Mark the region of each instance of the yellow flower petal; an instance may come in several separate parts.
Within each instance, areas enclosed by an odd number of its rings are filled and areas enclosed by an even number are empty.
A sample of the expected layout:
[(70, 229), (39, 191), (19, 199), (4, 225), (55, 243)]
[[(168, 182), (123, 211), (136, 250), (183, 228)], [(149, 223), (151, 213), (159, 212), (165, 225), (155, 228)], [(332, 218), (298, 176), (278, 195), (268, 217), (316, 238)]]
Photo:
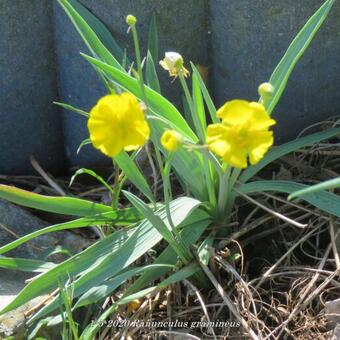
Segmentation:
[(225, 104), (217, 111), (217, 115), (222, 119), (222, 123), (214, 124), (208, 126), (206, 143), (211, 151), (222, 158), (226, 163), (238, 168), (246, 168), (248, 164), (248, 157), (251, 164), (255, 164), (261, 160), (273, 143), (273, 133), (267, 129), (271, 126), (275, 124), (275, 120), (271, 119), (262, 104), (253, 102), (249, 102), (242, 100), (233, 100)]
[(228, 158), (227, 154), (229, 153), (231, 148), (230, 143), (226, 137), (228, 134), (228, 128), (222, 124), (212, 124), (208, 126), (207, 131), (207, 141), (206, 141), (211, 151), (223, 158)]
[(247, 159), (247, 150), (245, 149), (238, 149), (237, 152), (233, 152), (230, 156), (226, 162), (230, 164), (232, 166), (238, 168), (242, 168), (240, 169), (246, 168), (248, 164)]
[(252, 103), (249, 103), (250, 107), (253, 109), (251, 123), (251, 128), (254, 130), (259, 130), (266, 129), (276, 124), (275, 120), (270, 118), (263, 105), (259, 103), (255, 102), (251, 102)]
[(249, 102), (242, 100), (233, 100), (224, 104), (217, 112), (217, 116), (227, 123), (234, 124), (232, 125), (239, 124), (244, 124), (251, 117), (253, 110), (249, 105)]
[(110, 157), (115, 157), (124, 149), (127, 151), (136, 150), (148, 140), (150, 134), (150, 130), (140, 105), (136, 97), (129, 93), (124, 93), (120, 95), (114, 94), (105, 96), (99, 100), (96, 106), (91, 110), (88, 122), (88, 126), (90, 137), (94, 147), (98, 149), (106, 155)]
[(249, 159), (251, 164), (253, 165), (259, 162), (263, 157), (268, 150), (273, 144), (274, 140), (272, 131), (262, 131), (255, 134), (253, 134), (253, 138), (249, 144)]

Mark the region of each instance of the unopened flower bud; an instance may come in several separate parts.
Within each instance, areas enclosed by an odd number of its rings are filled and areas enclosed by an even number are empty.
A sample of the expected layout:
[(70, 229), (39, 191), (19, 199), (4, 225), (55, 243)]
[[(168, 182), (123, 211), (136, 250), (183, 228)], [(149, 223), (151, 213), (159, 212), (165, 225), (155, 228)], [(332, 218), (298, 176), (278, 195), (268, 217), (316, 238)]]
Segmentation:
[(263, 99), (265, 101), (269, 100), (273, 95), (274, 93), (274, 87), (268, 82), (264, 82), (266, 83), (262, 83), (258, 88), (258, 92), (259, 94)]
[(130, 26), (135, 26), (137, 22), (137, 21), (136, 17), (132, 15), (128, 15), (126, 18), (126, 23)]
[(168, 151), (172, 152), (176, 151), (182, 146), (183, 142), (183, 137), (181, 134), (174, 130), (168, 130), (164, 132), (161, 138), (161, 143), (164, 148)]

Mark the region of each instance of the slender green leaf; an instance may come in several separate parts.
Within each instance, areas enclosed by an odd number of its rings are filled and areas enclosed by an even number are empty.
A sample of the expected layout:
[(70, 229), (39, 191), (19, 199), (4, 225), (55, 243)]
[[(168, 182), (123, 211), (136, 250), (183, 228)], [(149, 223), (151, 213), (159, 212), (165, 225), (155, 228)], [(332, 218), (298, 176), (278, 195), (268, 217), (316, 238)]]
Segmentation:
[[(172, 244), (174, 241), (173, 234), (171, 233), (169, 220), (168, 222), (167, 217), (166, 220), (167, 221), (163, 221), (160, 216), (159, 216), (139, 198), (133, 194), (126, 191), (123, 191), (123, 192), (125, 196), (145, 217), (162, 236), (168, 243)], [(199, 200), (198, 203), (200, 203)]]
[(307, 146), (309, 146), (324, 140), (340, 135), (340, 128), (331, 129), (306, 136), (289, 142), (279, 146), (275, 147), (257, 164), (246, 169), (241, 175), (239, 179), (240, 181), (245, 182), (247, 181), (267, 165), (277, 159), (285, 155)]
[(39, 273), (44, 272), (56, 266), (56, 264), (49, 262), (42, 261), (29, 259), (13, 258), (0, 256), (0, 268), (2, 268), (22, 271), (29, 272), (35, 272)]
[(77, 113), (87, 118), (89, 117), (89, 113), (85, 111), (74, 107), (68, 104), (63, 103), (59, 102), (54, 102), (52, 103), (63, 108), (66, 110), (72, 111)]
[(202, 92), (203, 96), (209, 112), (211, 118), (213, 123), (219, 123), (220, 120), (218, 118), (216, 114), (216, 108), (213, 102), (205, 84), (199, 72), (193, 63), (191, 61), (191, 65), (193, 72), (193, 74), (197, 77), (198, 83)]
[[(124, 71), (123, 67), (120, 64), (117, 60), (104, 45), (102, 41), (98, 37), (94, 31), (89, 25), (86, 21), (75, 9), (68, 0), (58, 0), (58, 1), (68, 16), (91, 52), (91, 53), (107, 63), (107, 64), (112, 65), (121, 70)], [(73, 6), (77, 1), (73, 0)], [(80, 10), (80, 3), (77, 9)], [(87, 20), (90, 18), (87, 16)], [(105, 39), (106, 43), (108, 41)], [(84, 10), (83, 13), (84, 16)]]
[[(245, 194), (271, 191), (282, 192), (290, 194), (299, 190), (307, 188), (306, 185), (288, 181), (255, 181), (240, 186), (239, 190)], [(340, 217), (340, 196), (325, 191), (321, 191), (317, 193), (310, 193), (302, 196), (301, 199), (330, 214)]]
[(185, 96), (186, 95), (182, 95), (182, 104), (183, 108), (184, 116), (188, 124), (193, 131), (194, 127), (195, 129), (192, 119), (191, 111), (189, 105), (189, 104)]
[(99, 226), (108, 224), (123, 225), (130, 225), (139, 221), (144, 218), (135, 208), (129, 208), (116, 211), (112, 211), (107, 213), (99, 214), (87, 217), (82, 218), (72, 221), (54, 225), (38, 230), (13, 241), (1, 247), (0, 248), (0, 254), (5, 253), (37, 237), (43, 235), (53, 232), (64, 230), (80, 228), (92, 226)]
[(136, 164), (124, 150), (119, 155), (115, 157), (115, 160), (121, 170), (122, 170), (129, 180), (132, 183), (139, 189), (141, 193), (147, 197), (151, 202), (155, 202), (154, 196), (145, 178), (139, 169)]
[(158, 93), (161, 94), (161, 90), (160, 85), (155, 66), (152, 56), (148, 50), (146, 61), (146, 76), (147, 84), (150, 88), (154, 90)]
[(152, 57), (152, 60), (157, 62), (159, 59), (159, 43), (158, 34), (157, 21), (155, 13), (153, 13), (150, 23), (148, 39), (148, 52), (149, 50)]
[(173, 265), (165, 264), (153, 264), (151, 265), (145, 265), (147, 266), (133, 268), (122, 273), (109, 280), (105, 281), (101, 284), (99, 286), (95, 286), (91, 288), (80, 297), (77, 302), (74, 306), (74, 309), (94, 303), (98, 302), (105, 298), (114, 292), (114, 290), (131, 278), (136, 275), (147, 272), (151, 269), (155, 269), (157, 270), (166, 268), (168, 270), (175, 267)]
[(114, 195), (114, 191), (112, 187), (100, 176), (98, 175), (92, 170), (84, 168), (80, 168), (82, 169), (78, 169), (71, 179), (69, 185), (71, 187), (73, 183), (77, 176), (82, 175), (80, 174), (85, 174), (89, 175), (93, 177), (107, 188), (109, 192), (113, 195)]
[[(189, 247), (196, 242), (206, 229), (211, 223), (211, 218), (208, 214), (203, 211), (198, 209), (195, 213), (190, 216), (187, 222), (191, 222), (181, 230), (181, 236), (184, 243)], [(163, 276), (169, 271), (165, 268), (163, 269), (152, 269), (145, 273), (135, 282), (127, 288), (126, 294), (130, 294), (139, 290), (140, 290), (150, 283)], [(177, 254), (170, 245), (155, 259), (154, 264), (163, 264), (165, 263), (175, 265), (178, 260)]]
[(65, 215), (80, 216), (87, 216), (112, 211), (111, 207), (81, 199), (68, 197), (59, 197), (40, 195), (14, 187), (5, 185), (0, 185), (0, 198), (4, 199), (16, 204), (36, 209)]
[(118, 61), (123, 61), (124, 52), (122, 48), (118, 44), (106, 26), (94, 15), (84, 6), (80, 2), (76, 0), (67, 0), (80, 15), (91, 28), (95, 33), (103, 44), (113, 55)]
[(206, 121), (205, 110), (201, 90), (199, 85), (199, 81), (197, 75), (194, 73), (192, 77), (192, 86), (194, 109), (194, 113), (193, 122), (195, 123), (197, 134), (200, 138), (203, 143), (205, 141), (206, 129), (207, 125)]
[(310, 44), (334, 4), (335, 0), (326, 0), (324, 3), (307, 22), (295, 38), (291, 44), (270, 78), (269, 82), (274, 86), (274, 95), (267, 105), (267, 112), (272, 113), (280, 98), (285, 88), (290, 75), (298, 61)]
[[(161, 95), (147, 86), (145, 86), (145, 90), (148, 101), (148, 103), (153, 110), (161, 116), (165, 117), (174, 124), (175, 124), (178, 130), (189, 139), (195, 142), (197, 141), (197, 137), (190, 128), (185, 120), (172, 103), (171, 103)], [(84, 58), (104, 72), (108, 77), (119, 84), (124, 88), (128, 90), (142, 100), (142, 93), (138, 81), (134, 78), (118, 69), (110, 65), (92, 57), (82, 54)]]
[(157, 287), (159, 289), (165, 288), (166, 287), (177, 282), (180, 282), (188, 278), (196, 273), (200, 270), (200, 267), (196, 264), (192, 264), (190, 265), (184, 267), (184, 268), (173, 274), (169, 277), (160, 283)]
[(79, 154), (82, 148), (86, 145), (92, 144), (91, 140), (89, 139), (91, 138), (86, 138), (88, 139), (83, 140), (80, 144), (77, 150), (77, 154)]
[[(88, 266), (82, 268), (82, 272), (79, 278), (70, 284), (74, 297), (78, 297), (93, 287), (116, 275), (126, 268), (159, 242), (163, 238), (149, 221), (143, 221), (138, 227), (134, 228), (127, 240), (125, 237), (119, 245), (113, 245), (112, 250), (103, 255), (96, 258), (90, 262)], [(12, 309), (44, 293), (47, 288), (50, 290), (54, 288), (54, 284), (51, 280), (51, 276), (54, 277), (59, 266), (45, 273), (36, 280), (29, 283), (10, 304), (2, 312)], [(170, 203), (170, 209), (173, 219), (174, 225), (177, 226), (182, 223), (186, 225), (185, 221), (190, 214), (195, 213), (194, 209), (199, 205), (198, 201), (187, 197), (183, 197), (175, 200)], [(42, 316), (52, 311), (58, 307), (59, 300), (56, 298), (38, 312), (29, 322), (33, 322)], [(166, 213), (164, 207), (159, 209), (158, 213), (162, 220), (166, 220)], [(58, 269), (59, 277), (67, 279), (73, 275), (67, 271), (61, 274)], [(67, 266), (75, 265), (72, 263)]]
[(136, 299), (140, 299), (149, 294), (154, 293), (167, 287), (168, 285), (185, 280), (199, 271), (199, 267), (196, 265), (190, 265), (185, 267), (179, 271), (175, 273), (162, 282), (158, 286), (150, 287), (130, 295), (124, 294), (124, 296), (113, 305), (104, 312), (98, 319), (96, 323), (90, 325), (86, 328), (82, 334), (82, 339), (86, 340), (94, 339), (96, 334), (100, 329), (100, 323), (104, 321), (115, 311), (118, 305), (126, 304)]
[[(338, 188), (340, 187), (340, 178), (336, 178), (324, 182), (313, 185), (310, 186), (304, 189), (293, 192), (290, 196), (289, 194), (288, 200), (292, 200), (292, 199), (303, 195), (312, 193), (316, 193), (320, 191)], [(339, 208), (340, 210), (340, 206), (339, 204)]]

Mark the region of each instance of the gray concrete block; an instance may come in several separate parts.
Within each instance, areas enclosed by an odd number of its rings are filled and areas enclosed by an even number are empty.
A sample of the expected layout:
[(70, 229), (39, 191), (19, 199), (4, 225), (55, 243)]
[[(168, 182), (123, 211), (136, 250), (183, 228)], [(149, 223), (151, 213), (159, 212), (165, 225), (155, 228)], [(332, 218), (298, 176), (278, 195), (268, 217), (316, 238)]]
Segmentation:
[[(219, 106), (226, 101), (235, 98), (242, 98), (250, 100), (258, 100), (257, 88), (260, 83), (267, 81), (292, 40), (308, 19), (324, 1), (318, 0), (289, 0), (285, 1), (267, 0), (256, 1), (242, 0), (210, 0), (211, 37), (211, 59), (213, 66), (213, 88), (216, 101)], [(339, 61), (340, 49), (340, 23), (338, 19), (340, 14), (340, 4), (336, 2), (327, 19), (294, 71), (279, 105), (276, 109), (274, 115), (278, 122), (276, 129), (277, 142), (281, 142), (293, 138), (306, 126), (334, 115), (339, 115), (340, 97), (340, 65)]]
[[(90, 245), (89, 240), (85, 239), (81, 236), (66, 230), (47, 234), (38, 237), (2, 255), (17, 258), (17, 257), (25, 259), (36, 258), (43, 260), (42, 256), (47, 251), (51, 251), (58, 245), (69, 250), (72, 254), (78, 253)], [(20, 237), (31, 233), (49, 225), (27, 211), (15, 205), (0, 199), (0, 246), (6, 245)], [(33, 300), (21, 307), (10, 312), (0, 316), (0, 338), (14, 335), (16, 339), (21, 339), (25, 329), (25, 323), (27, 320), (25, 313), (47, 297), (42, 296)], [(16, 270), (0, 269), (0, 310), (4, 308), (20, 291), (25, 285), (26, 280), (38, 274), (34, 273), (21, 272)], [(60, 262), (66, 259), (62, 254), (53, 254), (46, 261)], [(51, 339), (56, 338), (49, 334)]]
[[(165, 0), (107, 0), (103, 1), (81, 0), (81, 2), (107, 26), (122, 48), (127, 48), (130, 59), (134, 59), (134, 54), (132, 46), (132, 36), (127, 34), (127, 26), (125, 22), (126, 15), (133, 14), (138, 18), (137, 26), (141, 40), (141, 44), (144, 54), (146, 51), (148, 30), (152, 14), (156, 13), (158, 21), (160, 41), (160, 57), (163, 57), (165, 51), (173, 50), (181, 53), (189, 64), (189, 60), (202, 63), (206, 63), (206, 39), (207, 31), (205, 23), (206, 19), (206, 0), (174, 0), (170, 2)], [(88, 53), (87, 49), (58, 4), (55, 3), (55, 33), (58, 58), (60, 100), (82, 108), (88, 110), (96, 103), (97, 99), (105, 93), (105, 89), (100, 83), (95, 73), (88, 64), (79, 55), (80, 51)], [(97, 151), (91, 150), (92, 146), (87, 146), (79, 156), (74, 155), (80, 142), (88, 136), (85, 120), (70, 113), (64, 113), (64, 129), (67, 155), (71, 165), (87, 165), (91, 162), (99, 162), (104, 159)], [(181, 102), (178, 82), (172, 83), (166, 72), (157, 66), (160, 72), (161, 85), (164, 90), (164, 94), (179, 106)]]
[[(21, 237), (48, 226), (46, 222), (36, 217), (27, 211), (15, 205), (3, 200), (0, 200), (0, 246), (3, 246), (17, 239), (17, 237)], [(67, 231), (60, 231), (58, 232), (45, 234), (33, 239), (26, 243), (4, 254), (6, 256), (28, 258), (39, 258), (45, 252), (53, 249), (58, 245), (60, 245), (67, 249), (72, 253), (78, 253), (89, 245), (88, 241), (74, 233)], [(59, 261), (65, 258), (57, 254), (53, 256), (48, 260)]]
[(41, 165), (47, 170), (57, 173), (63, 168), (63, 142), (60, 116), (53, 106), (52, 102), (57, 96), (56, 79), (55, 75), (52, 15), (52, 3), (45, 0), (18, 0), (14, 1), (4, 0), (0, 2), (0, 92), (0, 173), (11, 174), (22, 174), (35, 173), (29, 162), (29, 157), (32, 153)]

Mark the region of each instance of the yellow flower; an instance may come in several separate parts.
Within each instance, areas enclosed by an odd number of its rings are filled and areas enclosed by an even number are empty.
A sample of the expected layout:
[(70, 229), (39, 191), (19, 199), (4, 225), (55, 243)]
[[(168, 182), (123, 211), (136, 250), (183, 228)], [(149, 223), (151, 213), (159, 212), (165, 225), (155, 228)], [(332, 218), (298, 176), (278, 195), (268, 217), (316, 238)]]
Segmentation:
[(115, 94), (107, 95), (100, 99), (90, 112), (90, 116), (88, 122), (88, 127), (92, 144), (103, 153), (109, 157), (113, 157), (119, 154), (122, 150), (129, 151), (136, 150), (148, 140), (150, 134), (150, 130), (142, 109), (135, 96), (129, 93), (124, 93), (120, 95)]
[(269, 127), (277, 123), (276, 121), (270, 118), (263, 105), (255, 102), (249, 102), (242, 100), (233, 100), (223, 105), (217, 112), (218, 117), (222, 119), (222, 123), (209, 125), (207, 131), (207, 143), (210, 150), (219, 156), (227, 163), (238, 168), (246, 168), (248, 164), (248, 156), (251, 165), (255, 164), (261, 160), (273, 143), (273, 132), (269, 131)]
[(161, 138), (161, 143), (165, 149), (171, 152), (173, 152), (179, 149), (183, 143), (183, 138), (177, 131), (173, 130), (168, 130), (164, 132)]
[(169, 72), (169, 75), (175, 77), (179, 76), (181, 74), (185, 77), (189, 76), (189, 72), (184, 66), (184, 61), (182, 57), (179, 53), (175, 52), (166, 52), (165, 54), (165, 58), (159, 62), (162, 67)]

